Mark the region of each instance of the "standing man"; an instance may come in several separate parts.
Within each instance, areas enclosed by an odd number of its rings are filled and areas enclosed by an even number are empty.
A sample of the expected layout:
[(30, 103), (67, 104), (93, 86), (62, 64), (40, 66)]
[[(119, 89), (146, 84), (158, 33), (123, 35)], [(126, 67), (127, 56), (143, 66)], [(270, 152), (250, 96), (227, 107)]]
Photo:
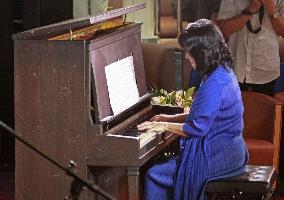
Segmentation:
[(279, 47), (278, 36), (284, 36), (284, 0), (222, 0), (219, 11), (216, 23), (218, 24), (225, 38), (228, 38), (228, 45), (233, 57), (233, 68), (237, 76), (241, 90), (249, 90), (266, 94), (272, 96), (275, 83), (275, 80), (280, 76), (280, 68)]

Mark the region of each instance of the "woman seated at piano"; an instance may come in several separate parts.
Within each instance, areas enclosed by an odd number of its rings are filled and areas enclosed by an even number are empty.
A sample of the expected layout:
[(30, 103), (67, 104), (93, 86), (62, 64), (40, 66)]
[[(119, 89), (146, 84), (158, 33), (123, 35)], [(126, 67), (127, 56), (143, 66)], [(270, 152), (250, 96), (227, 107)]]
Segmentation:
[(147, 200), (167, 199), (186, 200), (201, 200), (205, 198), (205, 188), (207, 183), (211, 180), (239, 175), (245, 172), (245, 165), (248, 159), (247, 148), (243, 138), (243, 106), (241, 94), (236, 76), (231, 68), (232, 64), (232, 58), (222, 35), (217, 26), (209, 20), (201, 19), (193, 23), (190, 23), (184, 31), (178, 38), (180, 46), (184, 49), (187, 58), (191, 63), (194, 68), (202, 74), (202, 82), (195, 96), (191, 107), (189, 113), (173, 115), (156, 115), (151, 120), (138, 125), (138, 129), (143, 130), (151, 129), (154, 131), (169, 131), (181, 136), (180, 143), (180, 155), (165, 162), (154, 165), (148, 171), (145, 178), (145, 191), (144, 198)]

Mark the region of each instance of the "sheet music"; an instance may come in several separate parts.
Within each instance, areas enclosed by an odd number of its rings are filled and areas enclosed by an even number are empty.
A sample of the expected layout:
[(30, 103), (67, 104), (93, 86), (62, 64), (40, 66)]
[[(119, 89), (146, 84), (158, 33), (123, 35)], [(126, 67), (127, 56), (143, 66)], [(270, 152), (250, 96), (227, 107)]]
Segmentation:
[(110, 102), (114, 115), (119, 113), (133, 105), (139, 101), (139, 94), (136, 82), (133, 60), (133, 56), (130, 56), (106, 66), (105, 71), (108, 89), (109, 94)]

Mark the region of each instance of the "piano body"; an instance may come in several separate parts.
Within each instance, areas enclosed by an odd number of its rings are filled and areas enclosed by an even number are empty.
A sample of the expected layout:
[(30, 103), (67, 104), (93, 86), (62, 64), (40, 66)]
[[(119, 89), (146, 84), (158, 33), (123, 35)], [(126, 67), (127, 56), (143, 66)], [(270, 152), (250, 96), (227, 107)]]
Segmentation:
[[(145, 164), (175, 140), (176, 136), (170, 133), (156, 134), (139, 134), (137, 130), (131, 131), (136, 125), (149, 118), (155, 114), (150, 103), (150, 96), (147, 92), (141, 47), (141, 23), (125, 23), (123, 19), (118, 21), (117, 17), (136, 11), (145, 7), (145, 3), (134, 6), (113, 10), (97, 16), (67, 21), (39, 28), (14, 35), (15, 77), (15, 123), (16, 131), (40, 150), (66, 166), (70, 160), (75, 161), (77, 174), (91, 182), (95, 183), (118, 199), (140, 199), (140, 172)], [(54, 165), (26, 147), (16, 140), (15, 189), (16, 200), (49, 200), (62, 199), (69, 194), (70, 184), (72, 179)], [(134, 69), (139, 95), (139, 101), (114, 117), (111, 108), (105, 74), (105, 66), (129, 56), (133, 56)], [(89, 191), (83, 191), (79, 199), (103, 199), (102, 197)]]

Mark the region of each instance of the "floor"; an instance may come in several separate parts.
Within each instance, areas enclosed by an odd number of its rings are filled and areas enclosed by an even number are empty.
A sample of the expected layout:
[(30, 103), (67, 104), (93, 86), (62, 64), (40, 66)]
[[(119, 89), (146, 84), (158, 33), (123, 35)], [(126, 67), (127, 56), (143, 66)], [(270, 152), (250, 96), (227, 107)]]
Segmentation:
[[(14, 200), (14, 182), (15, 184), (14, 175), (14, 170), (12, 169), (0, 169), (0, 200)], [(278, 189), (276, 190), (276, 194), (274, 200), (284, 200), (284, 183), (280, 183)]]

